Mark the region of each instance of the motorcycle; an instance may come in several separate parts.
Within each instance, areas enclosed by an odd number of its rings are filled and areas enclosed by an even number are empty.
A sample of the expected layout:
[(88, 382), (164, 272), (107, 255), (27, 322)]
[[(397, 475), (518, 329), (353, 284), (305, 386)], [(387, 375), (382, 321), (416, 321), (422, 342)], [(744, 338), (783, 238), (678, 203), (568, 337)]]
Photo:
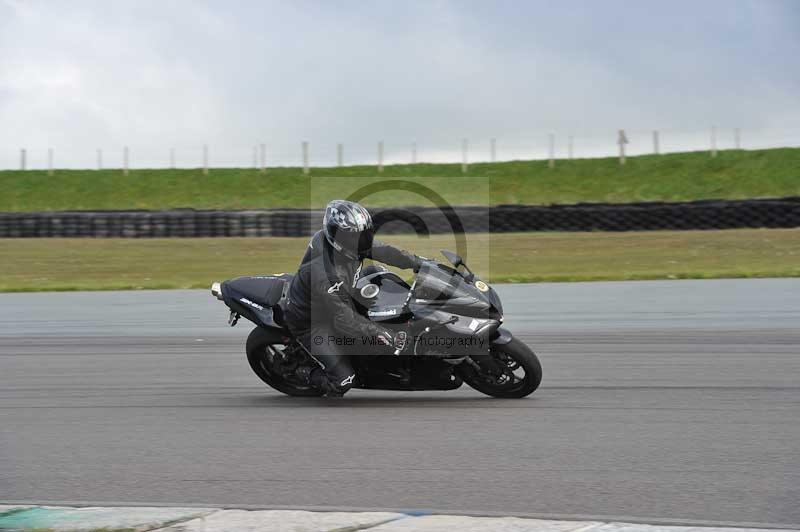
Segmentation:
[[(353, 339), (351, 362), (356, 372), (355, 388), (393, 390), (455, 390), (464, 383), (487, 395), (500, 398), (523, 398), (534, 392), (541, 382), (542, 368), (535, 353), (503, 327), (503, 307), (496, 291), (472, 272), (459, 255), (442, 249), (443, 254), (452, 266), (433, 261), (425, 261), (416, 273), (411, 285), (393, 272), (373, 267), (366, 268), (357, 282), (355, 304), (358, 311), (368, 318), (395, 332), (394, 355), (387, 354), (385, 346), (372, 345), (368, 338)], [(246, 353), (251, 368), (261, 380), (273, 388), (290, 396), (321, 396), (324, 392), (309, 381), (309, 374), (318, 364), (284, 324), (283, 307), (291, 274), (242, 277), (212, 284), (211, 294), (230, 308), (229, 325), (234, 326), (242, 316), (256, 325), (246, 341)]]

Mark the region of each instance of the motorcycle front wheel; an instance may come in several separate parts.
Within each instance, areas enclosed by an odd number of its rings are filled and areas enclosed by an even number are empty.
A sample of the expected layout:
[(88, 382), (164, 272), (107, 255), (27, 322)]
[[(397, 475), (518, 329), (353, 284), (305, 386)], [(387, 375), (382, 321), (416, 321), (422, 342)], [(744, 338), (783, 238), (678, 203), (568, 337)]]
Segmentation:
[(500, 345), (492, 345), (489, 355), (498, 367), (502, 368), (502, 374), (490, 374), (473, 366), (462, 363), (459, 367), (460, 377), (471, 387), (487, 395), (498, 398), (522, 398), (531, 394), (539, 387), (542, 377), (542, 367), (535, 353), (517, 338), (513, 338), (509, 343)]

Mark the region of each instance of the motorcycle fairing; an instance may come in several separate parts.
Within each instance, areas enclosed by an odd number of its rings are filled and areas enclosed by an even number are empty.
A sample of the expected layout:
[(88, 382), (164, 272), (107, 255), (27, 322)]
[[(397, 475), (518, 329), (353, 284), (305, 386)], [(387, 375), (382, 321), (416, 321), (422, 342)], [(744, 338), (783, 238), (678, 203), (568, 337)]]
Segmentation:
[(453, 366), (442, 360), (432, 357), (392, 356), (378, 355), (372, 356), (355, 357), (352, 361), (359, 377), (358, 382), (358, 387), (366, 389), (396, 390), (403, 391), (439, 390), (451, 390), (456, 389), (462, 385), (463, 381), (453, 370)]
[(259, 325), (271, 328), (284, 329), (281, 311), (279, 305), (285, 294), (288, 283), (293, 277), (290, 273), (270, 276), (251, 276), (241, 277), (223, 282), (221, 286), (221, 292), (225, 302), (231, 310)]
[(492, 336), (491, 339), (492, 344), (497, 345), (504, 345), (510, 343), (513, 338), (512, 333), (508, 330), (502, 327), (498, 327)]
[[(418, 272), (409, 300), (409, 308), (416, 315), (423, 312), (426, 306), (438, 308), (460, 314), (485, 318), (487, 314), (496, 319), (502, 318), (502, 308), (499, 298), (494, 290), (472, 274), (466, 278), (458, 271), (448, 266), (436, 263), (425, 263)], [(478, 281), (485, 287), (482, 291), (476, 285)]]
[[(390, 322), (401, 321), (407, 321), (410, 316), (406, 304), (410, 287), (399, 275), (389, 271), (380, 271), (363, 277), (358, 280), (356, 285), (357, 301), (364, 309), (367, 316), (370, 320), (379, 322), (384, 321)], [(375, 285), (378, 289), (377, 294), (371, 298), (366, 298), (361, 295), (363, 288), (370, 284)]]

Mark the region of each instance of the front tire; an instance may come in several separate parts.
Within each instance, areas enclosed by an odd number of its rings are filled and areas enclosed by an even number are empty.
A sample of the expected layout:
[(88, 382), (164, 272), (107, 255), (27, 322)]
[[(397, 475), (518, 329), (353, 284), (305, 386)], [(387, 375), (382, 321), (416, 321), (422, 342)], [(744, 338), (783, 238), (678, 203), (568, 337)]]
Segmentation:
[[(498, 398), (522, 398), (531, 394), (539, 387), (542, 377), (542, 368), (537, 356), (527, 345), (517, 338), (512, 338), (508, 344), (491, 345), (490, 356), (494, 357), (494, 362), (504, 368), (504, 376), (499, 379), (478, 371), (474, 367), (463, 364), (459, 366), (461, 377), (471, 387), (487, 395)], [(517, 374), (525, 372), (522, 378)]]
[(275, 331), (270, 331), (257, 326), (249, 335), (246, 344), (246, 350), (248, 361), (252, 369), (261, 380), (273, 388), (289, 396), (317, 397), (323, 395), (323, 391), (316, 387), (309, 385), (303, 385), (289, 381), (283, 375), (276, 373), (270, 360), (270, 356), (274, 356), (275, 351), (284, 347), (282, 335)]

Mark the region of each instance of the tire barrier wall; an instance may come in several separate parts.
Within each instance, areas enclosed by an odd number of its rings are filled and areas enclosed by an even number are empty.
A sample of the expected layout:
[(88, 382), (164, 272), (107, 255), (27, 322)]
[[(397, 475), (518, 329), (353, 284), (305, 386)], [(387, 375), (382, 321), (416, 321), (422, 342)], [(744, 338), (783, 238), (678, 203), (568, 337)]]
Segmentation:
[[(800, 227), (800, 197), (731, 201), (701, 201), (678, 203), (584, 204), (542, 206), (506, 205), (491, 207), (469, 207), (377, 209), (373, 212), (381, 233), (448, 233), (461, 230), (468, 232), (688, 230), (693, 229), (768, 228)], [(215, 211), (186, 209), (166, 211), (99, 211), (0, 213), (0, 238), (31, 237), (117, 237), (142, 238), (167, 237), (242, 237), (265, 236), (306, 236), (314, 233), (320, 226), (322, 210), (277, 210)]]

